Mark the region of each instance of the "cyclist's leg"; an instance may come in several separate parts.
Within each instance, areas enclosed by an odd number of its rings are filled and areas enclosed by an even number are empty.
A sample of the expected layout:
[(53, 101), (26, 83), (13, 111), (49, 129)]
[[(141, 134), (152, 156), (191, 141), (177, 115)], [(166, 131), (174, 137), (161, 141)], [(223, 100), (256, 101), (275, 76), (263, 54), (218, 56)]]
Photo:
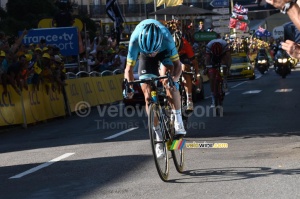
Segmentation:
[[(193, 110), (192, 93), (192, 76), (190, 75), (185, 74), (184, 76), (183, 74), (184, 80), (185, 81), (183, 81), (187, 97), (187, 110)], [(182, 64), (182, 70), (186, 72), (190, 72), (190, 66), (186, 64)]]
[[(139, 79), (143, 79), (151, 77), (155, 77), (159, 76), (158, 70), (159, 66), (158, 59), (157, 59), (154, 57), (148, 57), (141, 55), (139, 59), (139, 68), (138, 72), (139, 76)], [(148, 84), (142, 83), (141, 86), (142, 91), (143, 91), (145, 102), (145, 108), (148, 115), (149, 113), (149, 99), (151, 99), (151, 86)], [(162, 134), (161, 129), (157, 121), (159, 120), (155, 116), (154, 121), (154, 126), (148, 128), (153, 128), (156, 134), (156, 137), (158, 141), (162, 141)]]
[[(168, 86), (168, 82), (167, 81), (163, 81), (163, 85), (165, 86), (167, 94), (169, 97), (169, 101), (171, 105), (172, 109), (172, 113), (174, 114), (175, 118), (174, 122), (175, 130), (175, 134), (178, 135), (185, 135), (186, 133), (183, 123), (181, 109), (181, 103), (180, 94), (178, 88), (172, 88)], [(172, 74), (178, 78), (180, 75), (182, 71), (181, 65), (179, 59), (177, 64), (176, 62), (177, 67), (174, 67), (172, 62), (170, 60), (168, 63), (167, 59), (164, 63), (164, 65), (161, 65), (160, 71), (161, 69), (161, 75), (165, 75), (168, 70)]]
[(211, 94), (212, 104), (211, 102), (211, 107), (214, 107), (215, 105), (215, 94), (216, 96), (215, 90), (216, 72), (217, 72), (215, 68), (212, 68), (208, 69), (209, 80), (210, 84)]
[(224, 56), (223, 56), (221, 61), (221, 65), (225, 65), (228, 67), (224, 68), (226, 67), (223, 67), (223, 79), (224, 91), (227, 92), (228, 90), (227, 82), (227, 78), (230, 68), (232, 60), (231, 59), (231, 55), (230, 51), (227, 51)]

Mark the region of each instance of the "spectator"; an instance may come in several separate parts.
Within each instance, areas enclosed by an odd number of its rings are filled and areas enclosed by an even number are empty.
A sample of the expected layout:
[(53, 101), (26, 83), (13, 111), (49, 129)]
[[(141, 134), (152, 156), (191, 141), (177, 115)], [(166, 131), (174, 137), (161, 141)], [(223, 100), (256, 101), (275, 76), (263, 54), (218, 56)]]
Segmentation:
[(96, 53), (98, 47), (102, 41), (102, 36), (101, 36), (99, 31), (97, 31), (96, 34), (96, 36), (95, 36), (91, 45), (92, 46), (91, 53)]
[(88, 57), (87, 62), (88, 66), (93, 70), (94, 70), (96, 69), (97, 71), (97, 67), (98, 67), (100, 63), (95, 55), (97, 54), (95, 53), (93, 53), (91, 52)]
[(54, 60), (53, 64), (51, 68), (54, 80), (55, 84), (56, 82), (58, 92), (60, 93), (62, 91), (63, 87), (67, 85), (64, 81), (64, 78), (61, 77), (65, 76), (61, 73), (63, 73), (64, 66), (64, 62), (63, 64), (61, 57), (58, 55), (54, 55)]
[(198, 28), (199, 26), (199, 31), (201, 32), (205, 32), (205, 29), (203, 21), (201, 21), (200, 20), (199, 24)]
[[(266, 0), (266, 2), (272, 5), (276, 8), (281, 10), (282, 13), (287, 14), (298, 30), (300, 30), (300, 21), (299, 16), (300, 12), (300, 8), (297, 2), (298, 1), (292, 0), (294, 1), (288, 0)], [(294, 41), (288, 39), (284, 42), (282, 42), (282, 49), (286, 51), (290, 56), (295, 58), (300, 59), (300, 44), (298, 44)]]
[(38, 47), (36, 47), (33, 56), (33, 63), (34, 61), (33, 68), (33, 75), (31, 79), (31, 82), (33, 86), (33, 91), (38, 91), (41, 79), (41, 73), (43, 68), (42, 57), (42, 49)]
[(10, 83), (16, 92), (20, 95), (21, 95), (22, 87), (23, 87), (22, 78), (22, 73), (27, 67), (28, 62), (26, 61), (26, 57), (25, 55), (21, 55), (18, 59), (17, 62), (14, 63), (9, 66), (7, 72), (7, 76), (6, 80), (8, 80), (4, 82), (4, 86), (8, 85), (6, 84), (9, 83)]
[(115, 58), (119, 58), (120, 60), (120, 64), (118, 68), (115, 69), (119, 69), (123, 71), (125, 69), (127, 57), (127, 51), (125, 46), (124, 45), (120, 45), (119, 48), (119, 52), (120, 53), (116, 54)]
[[(6, 56), (5, 52), (1, 50), (0, 53), (0, 83), (3, 84), (3, 79), (4, 79), (7, 72), (8, 64), (5, 57)], [(7, 87), (5, 87), (3, 86), (4, 93), (7, 94)]]
[(49, 54), (48, 53), (44, 53), (42, 56), (42, 68), (43, 66), (41, 73), (40, 73), (42, 80), (45, 84), (46, 93), (49, 94), (50, 89), (51, 87), (52, 91), (55, 91), (55, 85), (53, 84), (54, 82), (53, 74), (51, 70), (51, 58)]

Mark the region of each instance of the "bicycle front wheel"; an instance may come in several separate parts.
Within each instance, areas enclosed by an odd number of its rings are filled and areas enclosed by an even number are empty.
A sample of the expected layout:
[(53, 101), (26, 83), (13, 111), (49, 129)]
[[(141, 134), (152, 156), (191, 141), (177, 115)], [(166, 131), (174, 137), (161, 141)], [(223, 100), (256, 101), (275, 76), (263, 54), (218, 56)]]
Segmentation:
[[(167, 142), (164, 123), (162, 116), (160, 114), (160, 107), (156, 104), (152, 103), (149, 107), (148, 125), (150, 141), (156, 168), (160, 177), (163, 181), (167, 181), (168, 180), (169, 172), (169, 162), (167, 146)], [(162, 134), (158, 136), (155, 132), (153, 127), (159, 125), (160, 125), (161, 131)], [(159, 156), (159, 155), (157, 151), (158, 146), (163, 154)], [(157, 125), (154, 124), (157, 123)]]

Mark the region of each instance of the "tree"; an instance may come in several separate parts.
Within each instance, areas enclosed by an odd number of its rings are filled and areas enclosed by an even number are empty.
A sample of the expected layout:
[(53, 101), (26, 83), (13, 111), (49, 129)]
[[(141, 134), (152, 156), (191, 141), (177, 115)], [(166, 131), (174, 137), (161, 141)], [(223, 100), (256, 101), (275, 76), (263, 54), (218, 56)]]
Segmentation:
[(17, 35), (19, 31), (26, 29), (36, 28), (38, 23), (40, 19), (47, 18), (52, 18), (58, 9), (54, 4), (54, 2), (50, 0), (8, 0), (6, 7), (7, 11), (6, 13), (0, 12), (0, 14), (6, 16), (1, 20), (0, 24), (1, 30), (8, 34)]
[(57, 7), (54, 5), (53, 1), (49, 0), (8, 0), (8, 1), (6, 5), (8, 15), (18, 20), (27, 20), (27, 18), (32, 19), (29, 15), (34, 15), (36, 18), (53, 16), (57, 11)]
[[(18, 35), (18, 32), (27, 29), (37, 28), (37, 26), (40, 20), (46, 18), (53, 18), (59, 10), (59, 4), (54, 0), (8, 0), (6, 6), (7, 12), (0, 8), (0, 15), (1, 19), (0, 24), (0, 30), (4, 31), (7, 35)], [(96, 32), (96, 23), (89, 18), (85, 16), (75, 16), (80, 19), (81, 19), (83, 23), (87, 25), (87, 30), (91, 32)], [(69, 8), (72, 13), (71, 8), (74, 2), (67, 1), (70, 2)]]

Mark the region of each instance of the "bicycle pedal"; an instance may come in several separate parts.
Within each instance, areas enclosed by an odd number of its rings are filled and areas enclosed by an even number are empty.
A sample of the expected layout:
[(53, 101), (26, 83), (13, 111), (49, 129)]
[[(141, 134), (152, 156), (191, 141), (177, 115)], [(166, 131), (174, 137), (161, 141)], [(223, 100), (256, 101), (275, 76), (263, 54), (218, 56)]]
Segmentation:
[(185, 113), (188, 115), (194, 112), (192, 111), (194, 110), (185, 110)]
[(173, 141), (169, 140), (167, 142), (167, 150), (171, 151), (169, 150), (171, 150), (172, 142)]

